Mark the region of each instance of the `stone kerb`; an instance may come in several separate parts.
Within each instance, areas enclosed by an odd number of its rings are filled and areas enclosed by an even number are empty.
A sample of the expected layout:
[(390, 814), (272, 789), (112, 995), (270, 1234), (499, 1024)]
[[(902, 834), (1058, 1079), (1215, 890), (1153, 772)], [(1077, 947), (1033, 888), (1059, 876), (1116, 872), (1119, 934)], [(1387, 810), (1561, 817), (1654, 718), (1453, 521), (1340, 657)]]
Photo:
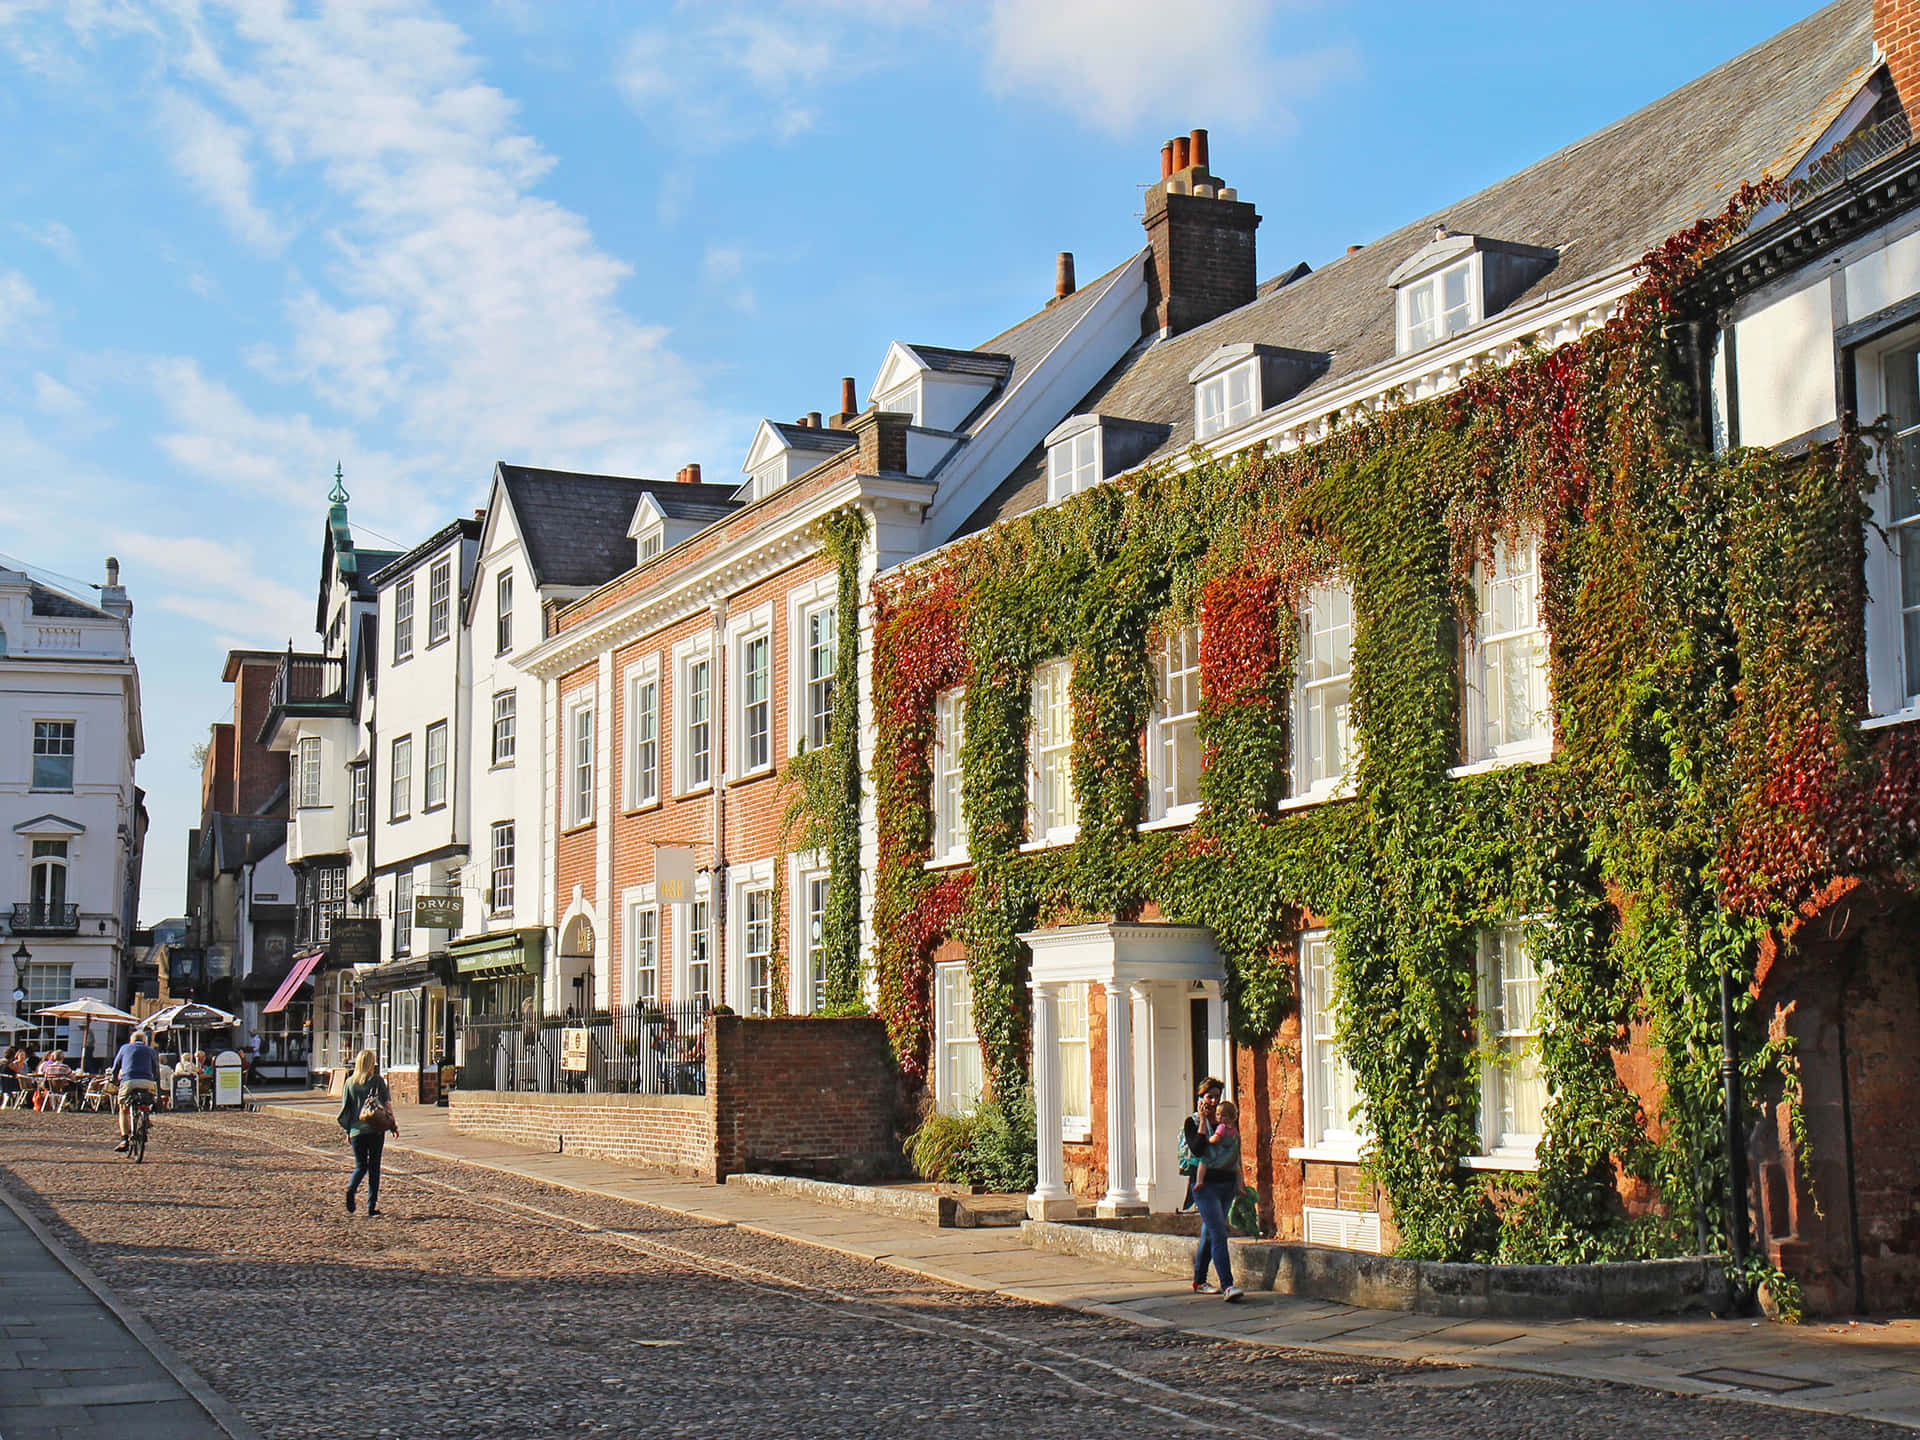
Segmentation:
[[(1729, 1300), (1721, 1261), (1699, 1258), (1564, 1266), (1449, 1264), (1285, 1242), (1234, 1241), (1233, 1258), (1236, 1278), (1243, 1287), (1366, 1307), (1452, 1317), (1491, 1317), (1517, 1319), (1612, 1318), (1725, 1311)], [(1055, 1222), (1025, 1221), (1022, 1238), (1037, 1249), (1079, 1255), (1180, 1276), (1191, 1274), (1194, 1240), (1184, 1236)]]

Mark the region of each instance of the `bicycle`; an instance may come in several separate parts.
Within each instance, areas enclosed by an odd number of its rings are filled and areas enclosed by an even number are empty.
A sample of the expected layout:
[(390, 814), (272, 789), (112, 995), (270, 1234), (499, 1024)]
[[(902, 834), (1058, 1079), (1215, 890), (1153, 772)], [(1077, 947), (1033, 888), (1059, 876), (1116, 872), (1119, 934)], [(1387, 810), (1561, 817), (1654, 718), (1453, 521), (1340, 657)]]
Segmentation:
[(126, 1102), (132, 1114), (126, 1153), (128, 1159), (135, 1164), (143, 1163), (150, 1129), (150, 1117), (154, 1102), (154, 1093), (147, 1090), (137, 1089), (132, 1091)]

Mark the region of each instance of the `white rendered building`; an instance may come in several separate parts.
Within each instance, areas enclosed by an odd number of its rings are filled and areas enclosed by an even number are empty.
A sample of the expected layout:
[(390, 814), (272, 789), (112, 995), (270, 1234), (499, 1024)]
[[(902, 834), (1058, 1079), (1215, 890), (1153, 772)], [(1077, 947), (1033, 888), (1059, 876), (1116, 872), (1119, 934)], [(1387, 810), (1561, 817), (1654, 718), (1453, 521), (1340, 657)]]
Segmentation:
[[(81, 995), (115, 1003), (123, 1002), (138, 888), (144, 812), (133, 769), (144, 748), (139, 681), (130, 640), (131, 604), (119, 582), (118, 562), (109, 558), (97, 604), (77, 599), (22, 572), (0, 567), (0, 831), (8, 847), (0, 876), (0, 921), (5, 924), (6, 985), (18, 1013), (27, 1014)], [(78, 1055), (79, 1027), (43, 1025), (18, 1037), (39, 1049), (57, 1043)]]

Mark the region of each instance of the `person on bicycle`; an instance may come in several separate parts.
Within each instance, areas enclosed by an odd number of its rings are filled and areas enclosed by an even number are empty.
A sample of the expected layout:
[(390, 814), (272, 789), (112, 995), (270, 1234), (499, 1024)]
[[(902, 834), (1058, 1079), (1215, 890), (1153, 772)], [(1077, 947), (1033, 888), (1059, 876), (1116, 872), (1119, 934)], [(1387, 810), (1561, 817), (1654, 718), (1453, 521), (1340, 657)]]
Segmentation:
[(149, 1045), (146, 1031), (135, 1031), (127, 1043), (122, 1045), (111, 1062), (109, 1077), (118, 1083), (117, 1105), (118, 1123), (121, 1138), (115, 1149), (123, 1153), (129, 1148), (133, 1125), (132, 1098), (136, 1092), (145, 1092), (150, 1105), (158, 1093), (159, 1067), (158, 1053)]

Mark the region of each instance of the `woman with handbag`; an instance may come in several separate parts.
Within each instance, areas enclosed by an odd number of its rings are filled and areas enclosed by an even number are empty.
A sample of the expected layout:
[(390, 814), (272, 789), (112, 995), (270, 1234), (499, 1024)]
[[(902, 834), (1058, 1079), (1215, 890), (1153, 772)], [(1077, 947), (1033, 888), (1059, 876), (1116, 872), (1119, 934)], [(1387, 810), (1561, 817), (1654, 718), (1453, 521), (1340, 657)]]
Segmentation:
[(377, 1215), (382, 1152), (387, 1132), (397, 1133), (388, 1084), (379, 1072), (377, 1056), (371, 1049), (363, 1049), (356, 1058), (354, 1068), (344, 1089), (343, 1104), (337, 1121), (347, 1133), (357, 1162), (345, 1195), (345, 1207), (350, 1214), (356, 1209), (356, 1193), (363, 1177), (368, 1187), (367, 1215)]

